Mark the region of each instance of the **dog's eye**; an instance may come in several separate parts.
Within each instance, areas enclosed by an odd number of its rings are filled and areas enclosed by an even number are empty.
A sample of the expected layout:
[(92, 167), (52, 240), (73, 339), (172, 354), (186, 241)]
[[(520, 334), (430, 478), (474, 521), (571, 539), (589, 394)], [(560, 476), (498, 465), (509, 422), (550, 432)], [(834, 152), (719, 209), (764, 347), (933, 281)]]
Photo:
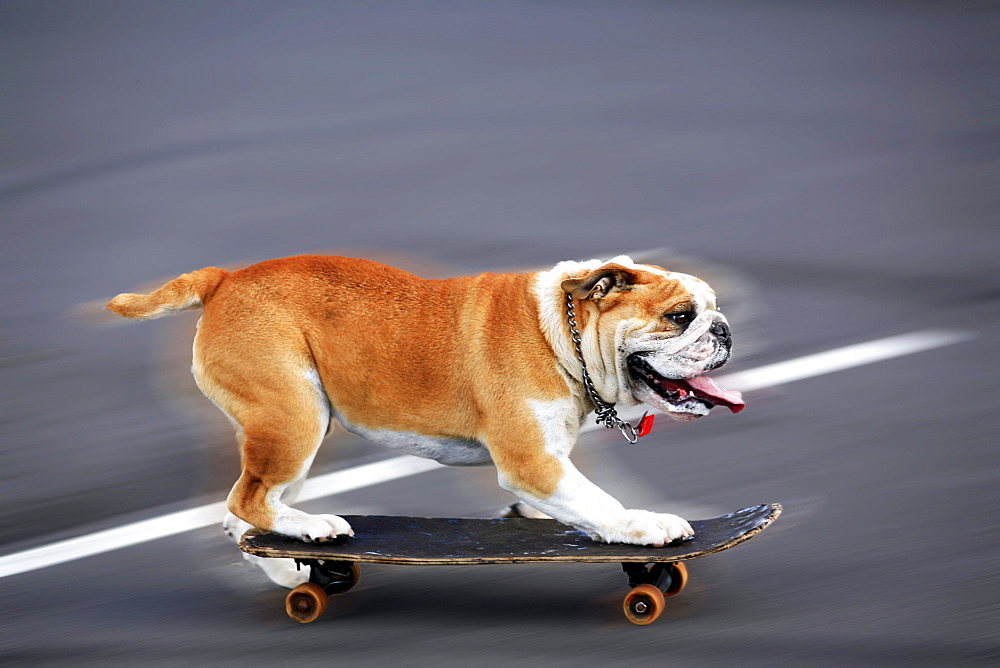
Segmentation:
[(689, 311), (667, 314), (666, 318), (674, 324), (680, 326), (688, 325), (693, 319), (693, 313)]

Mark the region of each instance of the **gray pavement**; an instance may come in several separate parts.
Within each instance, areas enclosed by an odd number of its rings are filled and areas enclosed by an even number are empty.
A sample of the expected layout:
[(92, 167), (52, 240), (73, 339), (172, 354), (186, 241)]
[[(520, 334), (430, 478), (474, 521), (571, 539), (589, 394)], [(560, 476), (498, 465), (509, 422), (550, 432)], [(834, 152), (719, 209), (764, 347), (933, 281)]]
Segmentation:
[[(998, 351), (997, 96), (987, 3), (644, 3), (640, 2), (150, 3), (0, 3), (0, 279), (0, 555), (222, 497), (236, 476), (236, 453), (224, 420), (199, 399), (185, 370), (193, 317), (111, 327), (81, 313), (114, 294), (200, 267), (327, 250), (383, 258), (429, 275), (457, 274), (646, 250), (715, 279), (737, 322), (734, 370), (932, 326), (976, 332), (968, 342), (754, 393), (745, 412), (659, 430), (632, 449), (599, 432), (581, 438), (578, 458), (591, 476), (626, 502), (696, 513), (780, 500), (787, 513), (755, 541), (692, 565), (693, 583), (652, 628), (631, 627), (616, 610), (624, 582), (613, 567), (367, 568), (361, 585), (312, 626), (292, 625), (281, 612), (282, 593), (245, 565), (219, 531), (206, 529), (0, 580), (0, 657), (6, 664), (349, 663), (636, 665), (655, 661), (686, 665), (944, 665), (997, 662)], [(489, 470), (448, 469), (308, 503), (323, 511), (485, 515), (507, 502)], [(339, 434), (316, 461), (319, 473), (385, 456), (386, 452)]]

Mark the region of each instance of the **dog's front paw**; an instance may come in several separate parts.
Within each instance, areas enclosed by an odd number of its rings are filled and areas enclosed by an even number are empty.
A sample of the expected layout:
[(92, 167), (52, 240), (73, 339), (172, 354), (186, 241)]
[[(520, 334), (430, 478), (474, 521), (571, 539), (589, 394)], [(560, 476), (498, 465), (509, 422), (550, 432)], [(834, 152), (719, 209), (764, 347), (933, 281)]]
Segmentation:
[(601, 538), (610, 543), (622, 543), (660, 547), (673, 542), (693, 538), (694, 533), (689, 523), (676, 515), (654, 513), (642, 510), (628, 510), (609, 527), (601, 532)]

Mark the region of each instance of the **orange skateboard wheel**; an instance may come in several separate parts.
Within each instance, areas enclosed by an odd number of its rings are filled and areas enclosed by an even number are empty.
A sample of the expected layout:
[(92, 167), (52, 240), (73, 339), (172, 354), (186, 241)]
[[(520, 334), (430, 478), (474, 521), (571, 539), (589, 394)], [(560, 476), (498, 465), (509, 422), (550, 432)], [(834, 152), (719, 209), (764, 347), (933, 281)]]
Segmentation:
[(339, 593), (343, 593), (353, 588), (359, 581), (361, 577), (361, 571), (359, 563), (351, 563), (350, 568), (350, 576), (349, 580), (345, 585), (345, 587), (342, 592), (336, 592)]
[(285, 602), (286, 612), (290, 618), (301, 623), (309, 623), (315, 620), (325, 611), (328, 601), (327, 595), (323, 588), (316, 584), (308, 582), (295, 587), (287, 596)]
[(688, 572), (686, 566), (683, 562), (676, 562), (668, 564), (670, 575), (670, 585), (663, 593), (665, 597), (670, 597), (679, 594), (686, 586), (688, 579)]
[(628, 620), (634, 624), (641, 625), (650, 624), (658, 618), (665, 608), (664, 594), (656, 586), (649, 584), (640, 584), (631, 590), (626, 596), (623, 602), (623, 610)]

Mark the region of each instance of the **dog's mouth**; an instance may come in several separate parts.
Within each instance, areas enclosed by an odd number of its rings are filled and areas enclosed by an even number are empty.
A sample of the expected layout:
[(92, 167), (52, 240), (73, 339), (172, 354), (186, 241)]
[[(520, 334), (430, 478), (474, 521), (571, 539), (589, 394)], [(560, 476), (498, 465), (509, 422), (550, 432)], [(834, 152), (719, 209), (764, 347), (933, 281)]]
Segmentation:
[(628, 365), (632, 378), (642, 382), (669, 405), (671, 414), (675, 413), (694, 417), (706, 414), (713, 406), (725, 406), (735, 413), (740, 412), (745, 406), (740, 392), (722, 389), (710, 378), (705, 375), (684, 379), (667, 378), (657, 373), (647, 361), (639, 354), (633, 354), (628, 359)]

